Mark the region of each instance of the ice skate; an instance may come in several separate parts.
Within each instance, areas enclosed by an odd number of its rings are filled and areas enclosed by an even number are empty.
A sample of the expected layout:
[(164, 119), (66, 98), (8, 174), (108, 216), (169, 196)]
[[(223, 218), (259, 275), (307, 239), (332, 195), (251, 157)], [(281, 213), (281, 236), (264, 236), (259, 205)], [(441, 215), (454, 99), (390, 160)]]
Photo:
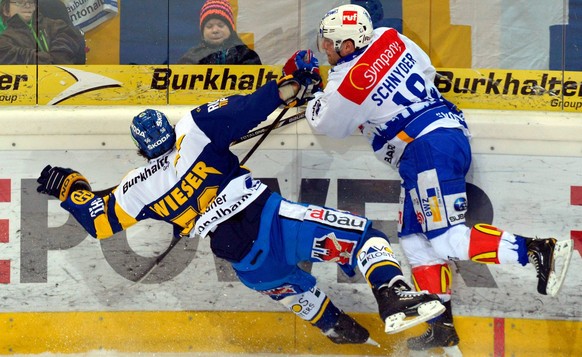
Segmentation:
[(529, 261), (536, 269), (538, 280), (537, 290), (541, 294), (553, 296), (557, 295), (564, 281), (568, 269), (573, 247), (573, 240), (558, 241), (553, 238), (544, 239), (530, 238), (526, 238), (527, 253)]
[(430, 322), (428, 328), (425, 333), (419, 336), (408, 339), (407, 341), (408, 349), (416, 351), (422, 351), (434, 348), (441, 347), (445, 348), (445, 352), (449, 351), (450, 355), (455, 355), (455, 351), (459, 351), (457, 355), (461, 353), (458, 347), (451, 348), (459, 344), (459, 338), (454, 326), (451, 306), (451, 302), (449, 301), (443, 304), (446, 308), (446, 311), (434, 321)]
[(331, 341), (337, 344), (364, 344), (364, 343), (378, 346), (378, 343), (371, 338), (367, 329), (362, 326), (348, 315), (342, 312), (333, 328), (323, 332)]
[(445, 309), (437, 295), (429, 294), (426, 292), (414, 292), (403, 280), (398, 280), (389, 286), (385, 284), (378, 289), (373, 289), (374, 295), (378, 303), (381, 318), (385, 323), (385, 332), (389, 334), (397, 333), (431, 319), (443, 313)]

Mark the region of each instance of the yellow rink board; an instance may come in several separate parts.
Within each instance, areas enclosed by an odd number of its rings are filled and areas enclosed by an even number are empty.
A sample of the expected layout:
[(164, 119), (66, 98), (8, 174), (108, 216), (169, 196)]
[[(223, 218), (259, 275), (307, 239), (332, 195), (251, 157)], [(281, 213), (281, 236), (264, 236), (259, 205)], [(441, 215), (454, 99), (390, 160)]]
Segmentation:
[[(419, 326), (396, 335), (387, 335), (382, 332), (382, 325), (378, 316), (371, 313), (350, 314), (369, 330), (373, 339), (380, 343), (381, 347), (365, 345), (335, 345), (327, 340), (318, 330), (290, 313), (280, 312), (213, 312), (181, 311), (177, 312), (66, 312), (44, 313), (0, 313), (0, 355), (51, 353), (81, 353), (98, 350), (125, 352), (163, 353), (167, 352), (279, 353), (283, 354), (386, 355), (400, 356), (407, 355), (405, 340), (409, 337), (422, 333), (424, 326)], [(560, 321), (456, 317), (456, 325), (461, 339), (460, 348), (465, 356), (494, 356), (500, 345), (506, 356), (582, 356), (582, 321)], [(494, 321), (503, 323), (503, 335), (494, 332)]]

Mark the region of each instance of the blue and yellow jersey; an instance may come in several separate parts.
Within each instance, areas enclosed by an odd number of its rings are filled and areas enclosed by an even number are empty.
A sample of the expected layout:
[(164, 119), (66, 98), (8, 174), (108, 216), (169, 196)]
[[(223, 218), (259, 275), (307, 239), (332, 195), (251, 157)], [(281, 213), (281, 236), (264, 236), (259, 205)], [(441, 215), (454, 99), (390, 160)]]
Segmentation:
[(105, 197), (99, 197), (88, 191), (75, 191), (62, 204), (83, 226), (93, 236), (102, 240), (147, 218), (165, 221), (174, 225), (176, 234), (203, 237), (219, 223), (243, 209), (267, 187), (252, 178), (250, 171), (239, 164), (238, 157), (229, 150), (231, 142), (238, 139), (267, 118), (282, 103), (275, 80), (271, 81), (250, 95), (235, 95), (211, 102), (196, 108), (182, 118), (175, 126), (177, 140), (174, 148), (163, 155), (151, 160), (145, 165), (131, 171), (124, 177), (115, 190)]

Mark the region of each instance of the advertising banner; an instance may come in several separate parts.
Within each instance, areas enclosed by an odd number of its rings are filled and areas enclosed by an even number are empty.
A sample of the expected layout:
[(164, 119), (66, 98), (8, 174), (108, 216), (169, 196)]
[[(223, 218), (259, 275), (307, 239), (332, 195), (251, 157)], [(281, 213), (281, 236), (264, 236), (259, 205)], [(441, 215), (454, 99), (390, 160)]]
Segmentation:
[[(227, 262), (213, 256), (208, 240), (184, 239), (144, 281), (135, 283), (171, 242), (171, 227), (160, 222), (144, 221), (109, 239), (99, 241), (89, 236), (66, 211), (60, 208), (58, 200), (36, 193), (36, 178), (46, 164), (71, 167), (86, 175), (96, 190), (114, 186), (130, 169), (144, 163), (134, 150), (47, 150), (43, 151), (3, 151), (4, 164), (0, 170), (0, 273), (3, 312), (91, 311), (284, 311), (284, 307), (242, 285)], [(582, 178), (579, 174), (582, 158), (538, 157), (507, 155), (477, 154), (468, 177), (469, 210), (466, 217), (468, 224), (491, 223), (516, 234), (563, 239), (574, 237), (582, 231)], [(342, 153), (316, 150), (258, 150), (249, 162), (255, 176), (287, 198), (353, 211), (373, 219), (375, 226), (388, 234), (406, 275), (410, 277), (410, 270), (396, 237), (400, 181), (398, 175), (367, 153), (354, 150)], [(460, 315), (556, 319), (579, 319), (579, 287), (582, 282), (580, 253), (575, 251), (568, 276), (557, 298), (537, 294), (535, 269), (531, 266), (478, 264), (471, 262), (459, 262), (452, 265), (455, 312)], [(347, 311), (376, 312), (376, 303), (363, 277), (348, 278), (335, 264), (314, 264), (306, 266), (318, 279), (318, 285), (332, 297), (336, 304)]]
[(508, 110), (562, 111), (582, 113), (582, 72), (572, 72), (529, 70), (517, 70), (441, 68), (438, 72), (435, 82), (440, 92), (447, 98), (462, 108)]
[(104, 22), (116, 16), (118, 12), (118, 0), (66, 0), (64, 1), (72, 21), (77, 26), (82, 30), (86, 32), (93, 29)]
[[(139, 105), (143, 104), (158, 105), (198, 105), (230, 95), (250, 93), (269, 81), (278, 79), (281, 74), (280, 66), (265, 66), (139, 65), (95, 65), (91, 66), (75, 65), (47, 65), (37, 66), (2, 66), (0, 77), (0, 105)], [(442, 95), (463, 109), (521, 110), (582, 112), (582, 72), (538, 71), (513, 70), (442, 68), (438, 72), (435, 82)], [(322, 73), (325, 82), (329, 67), (324, 65)]]
[(0, 74), (0, 105), (137, 105), (146, 104), (150, 105), (179, 104), (198, 105), (230, 95), (250, 93), (269, 81), (278, 79), (281, 74), (280, 66), (172, 66), (102, 65), (84, 66), (80, 65), (60, 66), (38, 66), (13, 65), (2, 66)]

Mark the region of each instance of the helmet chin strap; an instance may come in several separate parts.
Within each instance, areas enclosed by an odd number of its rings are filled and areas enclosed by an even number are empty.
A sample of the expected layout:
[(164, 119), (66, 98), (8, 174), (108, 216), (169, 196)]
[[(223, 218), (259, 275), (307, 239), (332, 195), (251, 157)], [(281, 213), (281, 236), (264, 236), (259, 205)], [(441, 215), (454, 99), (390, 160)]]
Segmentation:
[(341, 55), (341, 49), (342, 45), (348, 40), (343, 40), (340, 44), (338, 48), (335, 48), (335, 45), (334, 47), (335, 51), (338, 55), (340, 58), (340, 59), (344, 57), (344, 56)]

